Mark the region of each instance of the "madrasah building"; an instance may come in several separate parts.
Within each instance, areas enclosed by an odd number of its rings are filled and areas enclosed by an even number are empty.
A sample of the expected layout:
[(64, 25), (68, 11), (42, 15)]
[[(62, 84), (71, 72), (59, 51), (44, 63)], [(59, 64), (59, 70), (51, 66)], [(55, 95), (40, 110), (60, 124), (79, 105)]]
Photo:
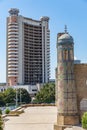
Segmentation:
[(78, 125), (80, 121), (82, 114), (85, 111), (87, 111), (87, 75), (87, 64), (75, 63), (74, 60), (74, 40), (72, 36), (67, 32), (67, 28), (65, 26), (65, 32), (61, 33), (58, 33), (57, 38), (57, 60), (56, 77), (56, 103), (58, 112), (57, 115), (57, 122), (54, 126), (54, 130), (62, 130), (68, 126), (69, 125)]

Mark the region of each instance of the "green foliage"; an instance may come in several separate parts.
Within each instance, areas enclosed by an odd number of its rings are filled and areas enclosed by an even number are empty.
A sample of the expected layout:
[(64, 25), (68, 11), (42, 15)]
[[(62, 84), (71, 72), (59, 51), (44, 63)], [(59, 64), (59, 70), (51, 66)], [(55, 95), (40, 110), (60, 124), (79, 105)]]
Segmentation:
[(4, 92), (5, 98), (4, 96), (5, 103), (14, 103), (15, 101), (15, 99), (16, 95), (15, 97), (16, 94), (14, 89), (13, 88), (9, 88)]
[(7, 108), (5, 111), (5, 114), (9, 114), (10, 112), (11, 111)]
[[(17, 94), (18, 94), (18, 102), (20, 102), (20, 98), (21, 98), (21, 102), (23, 102), (27, 104), (27, 103), (30, 103), (31, 102), (31, 98), (30, 95), (27, 90), (22, 88), (21, 89), (17, 89)], [(21, 96), (21, 97), (20, 97)]]
[[(31, 102), (31, 98), (29, 94), (26, 89), (21, 88), (21, 89), (14, 90), (13, 88), (8, 88), (8, 89), (3, 92), (4, 93), (0, 92), (0, 107), (5, 106), (7, 106), (15, 104), (16, 103), (15, 99), (16, 101), (16, 91), (17, 93), (18, 99), (18, 103), (20, 103), (20, 92), (21, 92), (21, 102), (24, 103), (22, 102), (26, 103), (30, 103)], [(20, 90), (21, 90), (21, 91), (20, 91)]]
[(48, 83), (43, 86), (43, 87), (36, 95), (34, 102), (41, 103), (51, 103), (55, 102), (55, 84), (53, 83)]
[(3, 130), (3, 125), (4, 123), (2, 119), (2, 116), (0, 114), (0, 130)]
[(4, 95), (4, 93), (2, 92), (0, 92), (0, 107), (5, 106)]
[(87, 112), (85, 112), (82, 117), (82, 127), (87, 130)]
[(2, 110), (0, 108), (0, 115), (2, 115)]

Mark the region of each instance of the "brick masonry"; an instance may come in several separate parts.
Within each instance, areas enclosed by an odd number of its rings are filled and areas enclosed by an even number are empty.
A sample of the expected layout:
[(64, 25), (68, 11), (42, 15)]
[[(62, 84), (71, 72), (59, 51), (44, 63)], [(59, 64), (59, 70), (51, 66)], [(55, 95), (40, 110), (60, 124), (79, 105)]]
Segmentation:
[(76, 64), (74, 65), (74, 69), (75, 83), (77, 91), (77, 101), (79, 113), (81, 116), (82, 111), (80, 109), (80, 103), (83, 98), (87, 98), (87, 86), (86, 82), (87, 78), (87, 64)]

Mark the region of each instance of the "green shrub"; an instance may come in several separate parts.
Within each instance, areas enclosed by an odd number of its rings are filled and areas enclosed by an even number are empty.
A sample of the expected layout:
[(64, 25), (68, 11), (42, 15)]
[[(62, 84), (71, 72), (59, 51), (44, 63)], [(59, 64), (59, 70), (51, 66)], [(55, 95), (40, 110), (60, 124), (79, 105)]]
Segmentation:
[(2, 116), (0, 114), (0, 130), (3, 130), (4, 123), (2, 119)]
[(85, 112), (82, 117), (82, 127), (87, 130), (87, 112)]
[(2, 115), (2, 110), (0, 108), (0, 115)]
[(10, 112), (11, 111), (7, 108), (5, 111), (5, 114), (9, 114)]

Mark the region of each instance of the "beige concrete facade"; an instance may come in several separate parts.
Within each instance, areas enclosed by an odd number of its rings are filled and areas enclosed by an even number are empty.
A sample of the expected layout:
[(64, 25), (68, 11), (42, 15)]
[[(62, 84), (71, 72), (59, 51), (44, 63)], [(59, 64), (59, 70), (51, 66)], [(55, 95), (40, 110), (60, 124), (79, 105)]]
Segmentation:
[(6, 81), (9, 87), (10, 86), (14, 86), (18, 84), (36, 85), (38, 83), (47, 83), (49, 82), (50, 74), (50, 38), (49, 21), (49, 17), (45, 16), (40, 18), (40, 20), (36, 20), (19, 15), (19, 10), (14, 8), (11, 8), (9, 11), (9, 17), (7, 17), (7, 47), (6, 60), (7, 58), (6, 65), (7, 63), (6, 68), (7, 72), (6, 73)]

